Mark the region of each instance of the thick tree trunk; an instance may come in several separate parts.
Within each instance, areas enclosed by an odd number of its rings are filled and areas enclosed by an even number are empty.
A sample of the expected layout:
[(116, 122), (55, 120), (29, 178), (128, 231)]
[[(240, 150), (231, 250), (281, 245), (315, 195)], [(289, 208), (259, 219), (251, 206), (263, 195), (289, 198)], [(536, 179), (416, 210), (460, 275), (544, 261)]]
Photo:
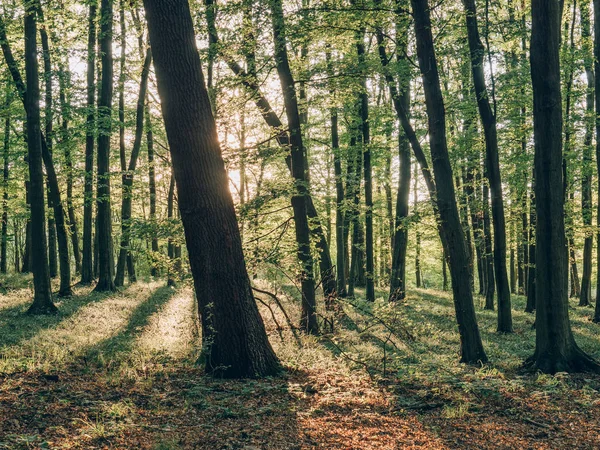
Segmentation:
[(484, 47), (479, 36), (475, 0), (463, 0), (466, 12), (466, 21), (471, 59), (472, 73), (479, 112), (484, 131), (486, 146), (486, 169), (487, 177), (490, 183), (493, 222), (494, 228), (494, 249), (493, 256), (496, 285), (498, 296), (498, 319), (497, 328), (498, 332), (512, 333), (512, 321), (510, 292), (506, 264), (506, 231), (503, 198), (502, 185), (499, 165), (498, 144), (496, 124), (496, 115), (491, 106), (488, 96), (483, 65)]
[(44, 185), (42, 165), (42, 152), (40, 114), (39, 104), (40, 98), (37, 52), (37, 33), (35, 4), (25, 3), (25, 60), (26, 86), (22, 93), (25, 97), (25, 107), (27, 115), (27, 139), (30, 185), (31, 217), (32, 235), (36, 235), (31, 243), (34, 296), (33, 302), (28, 311), (31, 314), (55, 314), (58, 308), (53, 304), (48, 264), (47, 243), (45, 229)]
[(235, 377), (252, 377), (274, 375), (280, 371), (279, 363), (268, 341), (264, 326), (254, 299), (245, 265), (233, 202), (228, 187), (228, 179), (219, 147), (216, 128), (196, 46), (194, 28), (187, 0), (144, 0), (162, 110), (169, 144), (188, 250), (203, 327), (204, 363), (207, 370), (218, 376)]
[(84, 180), (83, 225), (81, 282), (82, 285), (88, 285), (92, 283), (94, 277), (93, 262), (94, 245), (93, 238), (93, 179), (94, 157), (95, 133), (95, 85), (96, 53), (95, 49), (96, 39), (96, 15), (97, 13), (96, 0), (91, 0), (89, 4), (88, 35), (87, 60), (87, 99), (86, 104), (87, 108), (86, 121), (85, 167)]
[(452, 174), (447, 145), (444, 102), (442, 97), (434, 47), (428, 0), (411, 0), (415, 24), (415, 30), (420, 71), (422, 75), (429, 126), (429, 138), (435, 178), (436, 192), (435, 200), (439, 214), (442, 231), (442, 241), (448, 255), (455, 308), (461, 342), (461, 362), (478, 363), (488, 361), (484, 351), (477, 323), (470, 282), (469, 263), (468, 253), (457, 207)]
[[(124, 285), (125, 272), (128, 258), (132, 258), (130, 250), (132, 205), (132, 195), (133, 179), (136, 168), (142, 140), (144, 127), (144, 115), (148, 81), (148, 77), (152, 58), (150, 49), (148, 49), (144, 60), (136, 109), (136, 124), (134, 141), (132, 150), (129, 161), (122, 173), (122, 194), (121, 217), (121, 240), (114, 284), (118, 287)], [(135, 277), (135, 272), (132, 268), (129, 272), (131, 281), (131, 273)]]
[(534, 354), (528, 361), (530, 366), (545, 373), (570, 372), (589, 370), (600, 371), (600, 366), (580, 349), (575, 342), (571, 329), (568, 310), (568, 285), (567, 281), (568, 263), (564, 219), (564, 205), (562, 165), (562, 113), (560, 83), (559, 42), (560, 26), (558, 1), (532, 0), (531, 72), (534, 102), (533, 106), (535, 149), (535, 187), (537, 218), (536, 242), (536, 349)]
[(97, 173), (97, 225), (96, 232), (98, 236), (98, 282), (95, 288), (95, 292), (115, 291), (113, 271), (114, 267), (112, 245), (112, 232), (110, 186), (110, 140), (112, 128), (111, 121), (113, 82), (112, 36), (113, 32), (113, 0), (101, 0), (100, 22), (101, 82), (98, 105)]

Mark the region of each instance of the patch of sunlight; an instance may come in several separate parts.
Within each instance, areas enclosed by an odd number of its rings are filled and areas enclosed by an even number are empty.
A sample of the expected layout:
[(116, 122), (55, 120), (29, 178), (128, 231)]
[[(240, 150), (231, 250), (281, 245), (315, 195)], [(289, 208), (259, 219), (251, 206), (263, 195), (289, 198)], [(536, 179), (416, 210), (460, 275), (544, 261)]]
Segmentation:
[[(59, 366), (72, 363), (97, 344), (116, 335), (127, 326), (130, 318), (138, 306), (146, 301), (162, 284), (158, 282), (138, 283), (120, 292), (108, 295), (88, 293), (88, 296), (94, 296), (93, 300), (74, 312), (46, 328), (41, 328), (32, 337), (12, 346), (4, 348), (0, 360), (0, 372), (11, 372), (17, 370), (54, 370)], [(64, 299), (59, 306), (59, 311), (66, 309), (70, 299)], [(36, 320), (45, 320), (35, 317), (25, 317), (24, 321), (29, 321), (34, 325)], [(21, 324), (27, 327), (27, 322)]]
[(157, 312), (153, 314), (133, 346), (154, 353), (160, 353), (168, 355), (174, 358), (182, 358), (190, 354), (197, 344), (199, 331), (198, 326), (198, 316), (192, 288), (184, 288), (179, 291)]

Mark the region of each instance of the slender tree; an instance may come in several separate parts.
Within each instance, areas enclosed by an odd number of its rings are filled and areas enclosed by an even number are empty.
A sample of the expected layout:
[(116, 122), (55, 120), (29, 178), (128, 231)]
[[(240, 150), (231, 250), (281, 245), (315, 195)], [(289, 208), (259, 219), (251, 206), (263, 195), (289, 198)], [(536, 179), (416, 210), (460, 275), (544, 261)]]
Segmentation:
[(428, 0), (411, 0), (415, 25), (415, 30), (419, 67), (422, 74), (429, 128), (429, 137), (435, 180), (435, 200), (440, 218), (442, 242), (446, 249), (448, 257), (456, 315), (461, 339), (461, 361), (468, 363), (487, 362), (476, 319), (470, 280), (468, 253), (457, 207), (452, 171), (449, 158), (446, 137), (446, 119), (435, 53)]
[(463, 0), (466, 14), (466, 23), (471, 60), (472, 76), (481, 121), (484, 131), (486, 146), (486, 171), (490, 186), (492, 209), (491, 207), (494, 230), (494, 250), (493, 255), (495, 280), (498, 297), (498, 314), (497, 331), (508, 333), (512, 332), (512, 319), (510, 293), (506, 263), (506, 232), (502, 185), (499, 162), (495, 104), (493, 110), (490, 102), (485, 79), (483, 59), (485, 49), (479, 35), (475, 0)]
[(87, 99), (85, 161), (84, 186), (82, 261), (81, 279), (80, 283), (84, 285), (89, 285), (93, 280), (93, 181), (95, 135), (95, 99), (96, 41), (96, 23), (97, 7), (96, 0), (90, 0), (89, 5), (88, 32), (87, 61)]

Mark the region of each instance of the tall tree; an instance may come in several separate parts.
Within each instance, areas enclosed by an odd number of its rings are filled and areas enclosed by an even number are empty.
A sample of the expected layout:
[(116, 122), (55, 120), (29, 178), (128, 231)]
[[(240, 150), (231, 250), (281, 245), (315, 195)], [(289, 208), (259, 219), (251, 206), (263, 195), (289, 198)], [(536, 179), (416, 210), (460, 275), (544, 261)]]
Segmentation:
[(87, 61), (87, 99), (85, 159), (84, 188), (83, 223), (83, 230), (81, 284), (86, 285), (91, 284), (93, 279), (93, 177), (95, 134), (95, 101), (96, 39), (96, 25), (97, 5), (96, 0), (90, 0), (89, 5), (88, 32)]
[(98, 282), (95, 288), (96, 292), (115, 291), (113, 276), (114, 265), (112, 250), (112, 232), (110, 186), (110, 140), (112, 128), (111, 120), (113, 85), (113, 59), (112, 54), (113, 32), (113, 0), (102, 0), (100, 12), (100, 32), (99, 41), (101, 56), (101, 83), (98, 104), (97, 172), (97, 211), (96, 230), (98, 242)]
[(177, 187), (179, 203), (202, 322), (205, 366), (209, 372), (228, 377), (251, 377), (273, 375), (281, 370), (278, 361), (269, 343), (253, 295), (245, 265), (233, 202), (228, 187), (228, 180), (219, 146), (216, 128), (202, 72), (188, 0), (144, 0), (158, 88)]
[(40, 114), (40, 96), (37, 51), (37, 30), (35, 5), (30, 2), (25, 2), (25, 65), (26, 79), (25, 106), (27, 117), (27, 142), (30, 184), (31, 220), (32, 233), (35, 237), (31, 242), (32, 262), (32, 268), (34, 283), (34, 301), (27, 312), (31, 314), (50, 314), (55, 313), (57, 309), (53, 302), (50, 281), (45, 224), (44, 181), (42, 166), (42, 152)]
[(486, 146), (486, 173), (490, 183), (492, 209), (492, 216), (494, 228), (494, 272), (498, 297), (498, 314), (497, 331), (502, 332), (512, 333), (512, 321), (510, 291), (507, 273), (506, 260), (506, 231), (503, 198), (499, 160), (495, 105), (493, 110), (490, 102), (485, 78), (483, 61), (485, 49), (479, 35), (475, 0), (463, 0), (466, 14), (466, 23), (471, 60), (472, 76), (481, 121), (484, 131)]
[(594, 83), (593, 58), (590, 17), (590, 2), (585, 0), (580, 3), (581, 23), (581, 31), (583, 58), (587, 84), (586, 101), (585, 130), (582, 167), (581, 196), (582, 215), (585, 235), (583, 258), (583, 271), (581, 281), (580, 306), (587, 306), (591, 303), (592, 297), (591, 288), (593, 239), (592, 226), (592, 179), (593, 175), (592, 156), (592, 148), (594, 121)]
[[(527, 362), (534, 369), (547, 373), (583, 371), (587, 370), (600, 371), (600, 366), (576, 345), (571, 329), (568, 310), (568, 258), (564, 219), (564, 206), (562, 160), (562, 116), (559, 51), (560, 39), (560, 13), (559, 2), (555, 0), (532, 0), (532, 30), (530, 55), (533, 92), (533, 108), (535, 151), (535, 189), (537, 214), (536, 235), (536, 347), (534, 355)], [(595, 1), (600, 7), (600, 0)]]
[(415, 25), (415, 30), (419, 67), (422, 74), (429, 128), (429, 138), (436, 186), (435, 199), (441, 224), (441, 236), (448, 255), (456, 315), (461, 339), (461, 361), (468, 363), (487, 362), (476, 319), (470, 280), (468, 252), (457, 206), (452, 170), (449, 157), (446, 136), (446, 121), (444, 103), (441, 90), (433, 39), (431, 20), (428, 0), (411, 0)]
[(282, 90), (290, 135), (289, 139), (291, 159), (291, 166), (295, 184), (295, 191), (292, 197), (292, 206), (294, 213), (295, 228), (298, 258), (302, 266), (301, 278), (302, 306), (301, 327), (309, 333), (318, 333), (318, 323), (316, 313), (315, 289), (313, 273), (313, 262), (310, 249), (310, 234), (307, 210), (308, 183), (306, 169), (307, 165), (303, 141), (298, 103), (294, 80), (289, 64), (287, 48), (286, 30), (281, 0), (271, 0), (270, 4), (271, 8), (276, 64)]

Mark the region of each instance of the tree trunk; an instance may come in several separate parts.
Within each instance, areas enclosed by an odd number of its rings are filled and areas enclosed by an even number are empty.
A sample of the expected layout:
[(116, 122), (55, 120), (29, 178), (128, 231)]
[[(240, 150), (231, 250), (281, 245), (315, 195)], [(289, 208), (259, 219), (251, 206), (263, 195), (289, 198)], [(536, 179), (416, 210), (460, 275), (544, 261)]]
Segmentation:
[[(136, 110), (136, 124), (134, 142), (128, 165), (125, 168), (122, 173), (122, 194), (121, 217), (121, 240), (114, 284), (118, 287), (124, 285), (125, 272), (128, 258), (132, 258), (130, 250), (130, 234), (132, 210), (132, 195), (133, 179), (136, 168), (142, 140), (144, 127), (144, 109), (147, 93), (148, 77), (152, 58), (150, 48), (148, 48), (143, 64)], [(129, 272), (131, 281), (132, 273), (135, 280), (135, 272), (133, 266)]]
[[(406, 222), (408, 215), (408, 208), (410, 191), (411, 171), (411, 164), (410, 143), (405, 133), (401, 132), (398, 137), (398, 147), (400, 170), (398, 184), (398, 192), (396, 202), (396, 215), (393, 223), (392, 244), (392, 266), (390, 280), (390, 288), (389, 301), (399, 301), (405, 299), (406, 289), (406, 258), (408, 242), (408, 230)], [(389, 69), (389, 61), (384, 41), (384, 36), (382, 28), (376, 28), (376, 34), (378, 46), (379, 59), (384, 71), (386, 82), (395, 107), (397, 117), (400, 122), (401, 110), (408, 116), (410, 115), (410, 77), (407, 65), (406, 51), (408, 47), (408, 42), (406, 38), (398, 40), (396, 54), (399, 67), (398, 71), (401, 75), (400, 90), (398, 90), (395, 78)], [(400, 13), (406, 2), (398, 0), (397, 4), (398, 10), (396, 14), (396, 36), (406, 36), (407, 21), (406, 14)]]
[[(360, 150), (362, 154), (364, 177), (365, 201), (365, 232), (364, 241), (366, 269), (365, 275), (366, 293), (366, 301), (375, 302), (374, 277), (374, 260), (373, 237), (373, 199), (370, 134), (368, 95), (366, 79), (366, 73), (363, 72), (366, 68), (366, 61), (364, 40), (365, 36), (365, 31), (364, 27), (355, 33), (357, 55), (358, 59), (358, 70), (362, 72), (360, 82), (361, 89), (359, 95), (359, 129), (361, 136), (361, 143)], [(356, 0), (352, 0), (353, 5)]]
[[(7, 274), (7, 252), (8, 230), (8, 202), (9, 196), (8, 192), (9, 172), (10, 129), (11, 121), (10, 115), (8, 112), (11, 101), (11, 95), (7, 94), (5, 106), (7, 111), (5, 121), (3, 141), (3, 189), (2, 212), (2, 226), (1, 233), (0, 256), (0, 273)], [(18, 254), (17, 248), (15, 246), (15, 253)]]
[(94, 290), (98, 292), (115, 291), (113, 271), (114, 267), (112, 245), (112, 232), (110, 186), (110, 140), (112, 127), (111, 122), (111, 117), (113, 86), (113, 60), (112, 56), (113, 12), (113, 0), (101, 0), (100, 21), (101, 82), (98, 105), (97, 178), (97, 225), (96, 232), (98, 236), (98, 282)]
[(89, 6), (87, 61), (87, 99), (85, 159), (84, 187), (82, 257), (81, 279), (80, 283), (83, 285), (88, 285), (92, 283), (94, 277), (93, 258), (94, 251), (93, 232), (93, 177), (94, 161), (95, 129), (95, 85), (96, 53), (95, 49), (96, 39), (96, 0), (90, 0)]
[[(559, 42), (560, 26), (558, 1), (532, 0), (531, 74), (534, 100), (533, 106), (535, 149), (535, 189), (537, 214), (536, 251), (536, 351), (527, 363), (535, 370), (553, 374), (557, 372), (573, 372), (589, 370), (599, 371), (600, 367), (595, 361), (579, 349), (572, 334), (568, 311), (568, 285), (567, 281), (568, 263), (564, 219), (564, 203), (562, 166), (562, 113), (560, 83)], [(596, 12), (600, 14), (600, 0), (595, 0), (599, 7)]]
[[(148, 160), (149, 190), (150, 218), (150, 222), (156, 227), (157, 200), (156, 191), (156, 182), (154, 156), (154, 140), (149, 105), (146, 105), (146, 136)], [(160, 275), (158, 264), (159, 252), (158, 238), (156, 237), (156, 233), (153, 233), (151, 241), (151, 276), (156, 277)]]
[(494, 250), (493, 254), (494, 270), (498, 295), (498, 316), (497, 331), (508, 333), (513, 332), (510, 293), (506, 264), (506, 232), (502, 186), (499, 164), (495, 106), (493, 112), (488, 96), (484, 72), (483, 59), (485, 49), (479, 36), (475, 0), (463, 0), (466, 12), (466, 21), (471, 58), (472, 74), (480, 117), (484, 131), (486, 146), (486, 169), (487, 177), (490, 183), (492, 209), (492, 216), (494, 228)]
[[(344, 236), (345, 232), (344, 213), (344, 189), (341, 159), (341, 150), (339, 146), (339, 141), (338, 118), (337, 108), (330, 108), (331, 143), (334, 161), (334, 170), (336, 193), (336, 261), (337, 283), (337, 295), (344, 298), (347, 294), (346, 289), (345, 264), (345, 249)], [(332, 77), (333, 75), (331, 60), (331, 55), (328, 50), (326, 55), (328, 71)], [(334, 89), (330, 89), (330, 95), (333, 97), (335, 93)]]
[(461, 361), (467, 363), (478, 363), (488, 361), (484, 351), (476, 319), (470, 280), (468, 253), (457, 207), (452, 171), (447, 146), (444, 102), (442, 97), (434, 47), (428, 0), (411, 0), (413, 10), (419, 65), (422, 76), (429, 127), (429, 137), (436, 189), (435, 199), (441, 224), (443, 244), (448, 254), (455, 309), (461, 341)]
[(278, 374), (280, 370), (278, 361), (268, 341), (263, 323), (254, 300), (242, 252), (242, 246), (233, 203), (228, 187), (229, 183), (219, 146), (216, 127), (202, 73), (189, 6), (187, 0), (144, 0), (162, 110), (169, 144), (188, 250), (203, 327), (204, 364), (207, 370), (218, 376), (233, 377), (258, 377)]
[(485, 309), (494, 310), (494, 294), (495, 292), (493, 254), (491, 235), (491, 227), (489, 215), (489, 189), (487, 183), (483, 182), (483, 221), (484, 243), (485, 258), (484, 261), (484, 269), (486, 272), (485, 281), (486, 279), (485, 290), (485, 295), (486, 299), (485, 304)]
[(34, 4), (25, 3), (25, 60), (26, 86), (22, 93), (25, 97), (25, 107), (27, 115), (27, 139), (30, 185), (31, 217), (31, 232), (35, 237), (31, 243), (33, 281), (34, 287), (34, 297), (33, 302), (28, 311), (29, 314), (52, 314), (57, 312), (57, 308), (53, 303), (48, 263), (47, 243), (45, 229), (44, 183), (42, 165), (42, 152), (40, 114), (39, 104), (40, 98), (37, 52), (37, 41), (36, 10)]
[(585, 236), (583, 258), (583, 272), (581, 282), (581, 293), (579, 306), (590, 306), (592, 299), (591, 288), (593, 237), (592, 228), (592, 182), (593, 175), (592, 158), (592, 147), (594, 120), (594, 86), (593, 55), (590, 46), (591, 33), (590, 26), (590, 3), (586, 1), (580, 5), (581, 15), (581, 27), (584, 64), (587, 82), (585, 128), (582, 173), (582, 213)]

